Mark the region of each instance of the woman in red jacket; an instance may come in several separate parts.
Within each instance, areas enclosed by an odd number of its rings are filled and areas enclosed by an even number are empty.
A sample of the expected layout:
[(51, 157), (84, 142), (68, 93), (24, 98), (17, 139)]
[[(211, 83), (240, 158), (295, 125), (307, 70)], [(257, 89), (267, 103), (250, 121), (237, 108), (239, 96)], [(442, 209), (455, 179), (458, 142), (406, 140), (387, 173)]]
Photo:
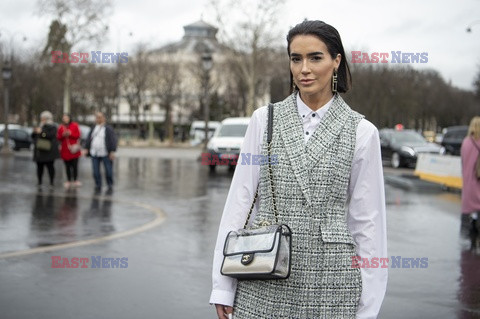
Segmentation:
[(61, 142), (61, 148), (60, 153), (61, 157), (64, 161), (66, 169), (67, 176), (68, 182), (67, 180), (64, 185), (67, 189), (71, 186), (81, 186), (81, 183), (77, 180), (78, 172), (78, 159), (81, 155), (81, 148), (79, 143), (80, 133), (79, 127), (77, 123), (72, 121), (70, 114), (64, 114), (62, 118), (62, 125), (59, 127), (57, 135), (58, 140)]

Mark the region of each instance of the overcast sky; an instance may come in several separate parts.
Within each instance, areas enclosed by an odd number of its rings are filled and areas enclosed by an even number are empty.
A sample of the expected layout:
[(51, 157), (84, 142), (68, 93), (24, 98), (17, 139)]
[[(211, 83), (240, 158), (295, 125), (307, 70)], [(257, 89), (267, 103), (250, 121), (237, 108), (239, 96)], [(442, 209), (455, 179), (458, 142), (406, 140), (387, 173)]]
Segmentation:
[[(284, 8), (280, 14), (279, 28), (283, 39), (289, 28), (306, 18), (323, 20), (337, 28), (341, 35), (346, 51), (359, 50), (370, 53), (397, 51), (419, 53), (428, 52), (428, 63), (411, 65), (416, 68), (432, 68), (439, 71), (446, 81), (451, 81), (453, 85), (466, 89), (473, 89), (472, 83), (476, 74), (480, 69), (480, 0), (465, 0), (381, 1), (365, 0), (361, 1), (305, 0), (287, 0)], [(113, 14), (109, 19), (111, 30), (108, 41), (99, 47), (86, 46), (87, 51), (106, 48), (116, 52), (119, 42), (123, 51), (130, 52), (136, 42), (146, 42), (151, 49), (179, 39), (183, 36), (183, 26), (200, 19), (202, 15), (207, 22), (214, 23), (213, 15), (208, 5), (208, 0), (156, 0), (113, 0)], [(25, 51), (43, 47), (51, 18), (39, 16), (36, 12), (36, 0), (1, 0), (0, 5), (0, 31), (7, 30), (12, 33), (24, 33), (29, 39), (21, 44), (21, 36), (15, 36), (15, 45)], [(471, 33), (466, 32), (467, 26), (476, 21)], [(128, 32), (133, 32), (133, 36), (129, 37)], [(120, 42), (116, 37), (120, 33)]]

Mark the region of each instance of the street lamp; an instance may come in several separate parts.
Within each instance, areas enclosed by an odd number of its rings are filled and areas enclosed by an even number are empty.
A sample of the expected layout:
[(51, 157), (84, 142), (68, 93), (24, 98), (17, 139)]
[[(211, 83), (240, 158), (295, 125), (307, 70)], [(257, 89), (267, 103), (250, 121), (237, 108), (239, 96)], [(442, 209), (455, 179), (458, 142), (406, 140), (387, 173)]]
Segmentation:
[(209, 93), (210, 71), (213, 66), (213, 58), (211, 52), (207, 49), (202, 55), (201, 59), (202, 61), (202, 67), (204, 71), (204, 110), (205, 130), (204, 151), (207, 151), (207, 146), (209, 138), (208, 134), (209, 134), (208, 122), (209, 120)]
[(4, 142), (3, 147), (1, 151), (2, 154), (11, 154), (11, 150), (10, 150), (8, 141), (9, 141), (8, 127), (9, 107), (9, 84), (12, 74), (12, 69), (8, 62), (4, 62), (2, 69), (2, 76), (4, 87), (4, 103), (5, 117), (4, 138)]
[[(9, 108), (9, 89), (10, 81), (12, 77), (12, 66), (14, 62), (14, 38), (18, 35), (22, 35), (21, 32), (12, 33), (7, 30), (0, 29), (0, 38), (2, 38), (4, 32), (10, 35), (10, 54), (9, 58), (5, 60), (2, 69), (2, 75), (4, 90), (4, 108), (5, 116), (4, 139), (4, 144), (0, 152), (1, 154), (5, 154), (9, 155), (12, 154), (8, 143), (9, 139), (8, 132)], [(27, 39), (25, 35), (22, 36), (22, 41), (26, 41)], [(8, 53), (4, 53), (5, 56), (8, 57)]]
[[(118, 124), (120, 123), (120, 113), (121, 91), (120, 75), (121, 73), (121, 64), (120, 62), (116, 64), (115, 79), (116, 83), (115, 84), (115, 97), (114, 101), (115, 105), (115, 113), (116, 119), (111, 113), (110, 106), (107, 110), (107, 116), (110, 117), (111, 121)], [(117, 33), (116, 43), (117, 49), (117, 53), (122, 53), (122, 36), (126, 34), (130, 37), (133, 37), (133, 32), (128, 30), (129, 27), (125, 25), (120, 25), (115, 28)], [(106, 25), (106, 30), (109, 31), (110, 27)]]

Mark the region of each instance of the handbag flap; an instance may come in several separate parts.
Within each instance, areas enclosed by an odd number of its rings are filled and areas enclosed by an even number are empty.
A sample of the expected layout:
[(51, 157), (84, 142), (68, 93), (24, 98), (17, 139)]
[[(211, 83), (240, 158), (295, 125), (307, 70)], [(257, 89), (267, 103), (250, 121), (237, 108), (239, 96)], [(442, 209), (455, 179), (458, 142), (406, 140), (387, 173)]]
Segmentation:
[(223, 256), (230, 256), (242, 254), (257, 253), (263, 253), (272, 252), (278, 237), (281, 233), (282, 229), (282, 225), (273, 225), (271, 226), (264, 227), (257, 229), (244, 229), (229, 232), (226, 239), (224, 249)]

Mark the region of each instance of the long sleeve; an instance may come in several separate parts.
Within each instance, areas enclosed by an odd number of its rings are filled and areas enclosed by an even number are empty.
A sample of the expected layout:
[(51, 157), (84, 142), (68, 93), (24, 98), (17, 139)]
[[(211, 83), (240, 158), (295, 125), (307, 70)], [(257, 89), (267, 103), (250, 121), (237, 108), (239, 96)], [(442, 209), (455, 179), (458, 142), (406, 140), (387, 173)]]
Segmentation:
[(386, 214), (383, 171), (378, 131), (375, 126), (366, 120), (362, 120), (357, 128), (357, 137), (349, 188), (350, 201), (347, 222), (350, 231), (357, 245), (357, 255), (363, 258), (367, 258), (371, 262), (374, 257), (378, 258), (379, 268), (360, 268), (362, 281), (362, 292), (357, 313), (357, 319), (373, 319), (377, 318), (386, 291), (388, 272), (388, 268), (383, 268), (379, 258), (387, 258)]
[[(233, 306), (236, 289), (237, 280), (226, 276), (221, 275), (220, 270), (223, 259), (223, 249), (226, 236), (229, 232), (243, 227), (255, 193), (259, 180), (259, 173), (260, 169), (259, 165), (242, 165), (241, 156), (237, 164), (226, 200), (219, 229), (215, 248), (212, 275), (212, 283), (213, 287), (210, 299), (210, 304), (220, 304), (229, 306)], [(254, 155), (260, 154), (264, 129), (266, 125), (266, 106), (256, 110), (253, 114), (246, 132), (241, 150), (241, 154), (249, 153)], [(253, 219), (258, 208), (258, 203), (261, 197), (260, 192), (251, 217)]]
[(56, 140), (57, 136), (57, 131), (56, 127), (52, 124), (53, 125), (46, 125), (42, 128), (42, 132), (40, 133), (40, 137), (45, 138), (51, 140)]
[(57, 139), (60, 141), (62, 141), (64, 137), (63, 136), (64, 128), (62, 124), (58, 129), (57, 132)]
[(71, 126), (70, 130), (71, 132), (70, 139), (75, 139), (76, 141), (79, 137), (80, 139), (80, 132), (79, 127), (77, 123), (73, 123), (69, 126)]

